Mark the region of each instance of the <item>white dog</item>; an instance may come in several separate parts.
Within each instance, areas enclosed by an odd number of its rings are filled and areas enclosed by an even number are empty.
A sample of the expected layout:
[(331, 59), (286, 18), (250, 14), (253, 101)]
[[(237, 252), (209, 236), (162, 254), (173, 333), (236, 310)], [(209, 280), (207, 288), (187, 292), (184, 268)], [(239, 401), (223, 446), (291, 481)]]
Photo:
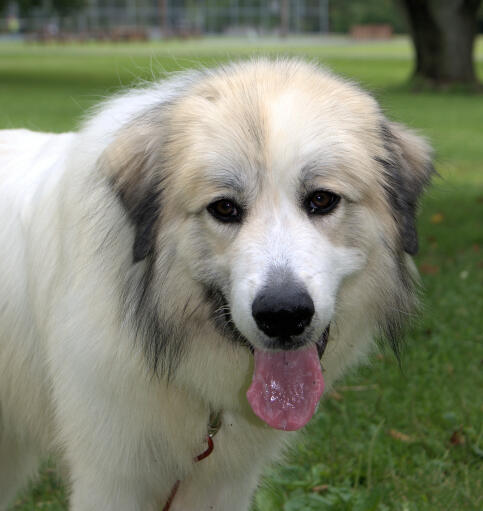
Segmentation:
[[(299, 429), (311, 419), (324, 388), (367, 353), (375, 336), (386, 335), (395, 346), (400, 326), (415, 304), (411, 255), (417, 251), (415, 216), (418, 198), (432, 171), (430, 149), (422, 139), (386, 119), (374, 99), (358, 88), (313, 65), (294, 60), (257, 60), (211, 70), (187, 72), (146, 88), (133, 90), (102, 105), (80, 132), (57, 135), (12, 130), (0, 132), (0, 509), (4, 509), (46, 453), (55, 453), (66, 468), (73, 511), (193, 510), (247, 510), (262, 469), (277, 457)], [(208, 450), (208, 429), (217, 429), (213, 454), (198, 463), (195, 457)]]

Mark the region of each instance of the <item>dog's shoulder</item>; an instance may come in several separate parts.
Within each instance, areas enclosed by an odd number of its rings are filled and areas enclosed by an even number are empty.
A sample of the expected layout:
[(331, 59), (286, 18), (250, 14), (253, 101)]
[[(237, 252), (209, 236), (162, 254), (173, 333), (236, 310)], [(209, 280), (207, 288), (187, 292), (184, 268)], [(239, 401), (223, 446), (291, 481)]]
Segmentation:
[(0, 130), (0, 189), (4, 194), (15, 195), (15, 190), (19, 191), (23, 197), (27, 197), (36, 191), (41, 184), (57, 176), (63, 165), (58, 163), (64, 160), (76, 136), (73, 132), (59, 134), (38, 132), (22, 129), (17, 130)]

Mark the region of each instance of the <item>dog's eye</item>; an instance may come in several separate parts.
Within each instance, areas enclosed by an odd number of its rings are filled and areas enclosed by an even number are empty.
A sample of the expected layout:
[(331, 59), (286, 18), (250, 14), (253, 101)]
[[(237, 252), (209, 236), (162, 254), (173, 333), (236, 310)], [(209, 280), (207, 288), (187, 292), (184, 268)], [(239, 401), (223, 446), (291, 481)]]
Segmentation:
[(241, 219), (241, 208), (233, 201), (229, 199), (220, 199), (210, 204), (209, 204), (207, 208), (210, 214), (218, 220), (224, 222), (239, 222)]
[(324, 190), (318, 190), (308, 196), (305, 202), (305, 206), (309, 214), (323, 215), (332, 211), (336, 207), (340, 200), (340, 196), (328, 191)]

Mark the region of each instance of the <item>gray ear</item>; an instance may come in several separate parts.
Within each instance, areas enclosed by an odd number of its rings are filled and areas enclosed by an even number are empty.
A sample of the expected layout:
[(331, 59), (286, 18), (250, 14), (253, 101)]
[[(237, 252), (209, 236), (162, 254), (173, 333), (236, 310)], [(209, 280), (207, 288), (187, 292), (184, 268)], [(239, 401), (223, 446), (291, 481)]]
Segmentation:
[(398, 226), (403, 249), (410, 255), (415, 255), (418, 250), (418, 239), (416, 225), (416, 216), (419, 199), (424, 188), (429, 182), (434, 171), (432, 163), (432, 150), (428, 143), (421, 137), (399, 124), (386, 122), (381, 128), (386, 154), (385, 158), (375, 158), (384, 166), (386, 188), (395, 219)]
[(118, 195), (135, 229), (135, 237), (133, 245), (133, 261), (137, 262), (145, 258), (153, 252), (155, 246), (156, 228), (160, 217), (161, 209), (162, 176), (161, 167), (161, 132), (160, 127), (147, 122), (136, 122), (121, 131), (100, 158), (100, 164), (103, 172), (109, 179), (113, 188)]

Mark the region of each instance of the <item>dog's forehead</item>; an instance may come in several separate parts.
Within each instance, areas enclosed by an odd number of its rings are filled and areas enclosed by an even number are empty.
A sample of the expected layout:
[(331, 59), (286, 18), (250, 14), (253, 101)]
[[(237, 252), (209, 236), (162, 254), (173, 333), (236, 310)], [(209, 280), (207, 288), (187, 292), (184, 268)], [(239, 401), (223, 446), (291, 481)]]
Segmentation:
[(183, 138), (191, 162), (197, 162), (197, 171), (211, 178), (225, 174), (239, 177), (241, 187), (243, 180), (249, 183), (260, 183), (273, 178), (279, 186), (304, 176), (325, 178), (347, 184), (364, 178), (364, 167), (373, 166), (373, 157), (381, 146), (379, 109), (373, 98), (356, 87), (306, 64), (296, 66), (289, 62), (261, 62), (247, 64), (208, 76), (181, 102), (175, 113), (176, 124), (183, 127)]

